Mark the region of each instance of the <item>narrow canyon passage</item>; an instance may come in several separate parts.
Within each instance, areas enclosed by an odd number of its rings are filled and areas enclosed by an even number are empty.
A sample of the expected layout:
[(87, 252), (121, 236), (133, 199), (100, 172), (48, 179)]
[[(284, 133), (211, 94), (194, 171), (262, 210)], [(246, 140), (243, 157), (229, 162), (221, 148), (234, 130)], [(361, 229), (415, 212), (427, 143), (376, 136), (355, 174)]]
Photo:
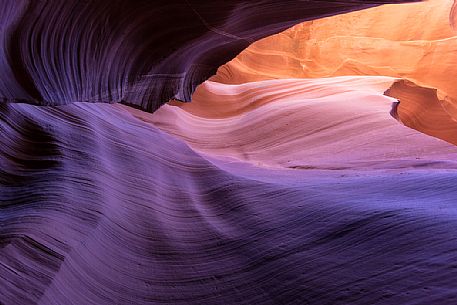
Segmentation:
[(0, 222), (0, 305), (202, 304), (329, 304), (457, 304), (457, 94), (454, 82), (457, 76), (456, 4), (449, 0), (409, 1), (174, 1), (118, 0), (24, 1), (0, 1), (2, 48), (0, 52)]

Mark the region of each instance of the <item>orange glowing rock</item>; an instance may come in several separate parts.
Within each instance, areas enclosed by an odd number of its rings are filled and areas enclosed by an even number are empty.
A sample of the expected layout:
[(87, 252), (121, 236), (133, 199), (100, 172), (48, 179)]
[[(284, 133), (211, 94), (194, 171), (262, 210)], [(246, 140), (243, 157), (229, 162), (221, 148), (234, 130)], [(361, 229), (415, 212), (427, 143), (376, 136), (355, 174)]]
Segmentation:
[[(390, 77), (374, 76), (343, 76), (320, 79), (291, 79), (269, 80), (236, 85), (229, 85), (208, 81), (198, 90), (193, 103), (165, 105), (153, 114), (122, 106), (142, 120), (153, 124), (166, 132), (184, 140), (195, 150), (205, 154), (249, 162), (257, 166), (280, 168), (336, 170), (334, 169), (396, 169), (408, 166), (438, 167), (455, 168), (453, 164), (446, 161), (455, 158), (456, 147), (403, 126), (392, 118), (392, 106), (398, 102), (394, 99), (383, 94), (389, 88), (395, 88), (398, 80)], [(427, 157), (431, 160), (444, 160), (439, 162), (428, 162)]]
[(230, 84), (237, 84), (268, 79), (287, 78), (317, 78), (350, 75), (379, 75), (405, 79), (421, 87), (428, 88), (436, 93), (429, 95), (411, 94), (411, 85), (407, 94), (402, 93), (399, 86), (390, 91), (390, 95), (400, 99), (401, 103), (398, 110), (400, 120), (405, 124), (426, 133), (457, 144), (457, 134), (448, 130), (457, 130), (457, 88), (455, 81), (457, 74), (457, 32), (455, 28), (457, 21), (457, 4), (451, 0), (430, 0), (424, 2), (396, 5), (386, 5), (361, 11), (321, 19), (303, 23), (284, 32), (267, 38), (253, 44), (235, 59), (220, 68), (212, 81)]

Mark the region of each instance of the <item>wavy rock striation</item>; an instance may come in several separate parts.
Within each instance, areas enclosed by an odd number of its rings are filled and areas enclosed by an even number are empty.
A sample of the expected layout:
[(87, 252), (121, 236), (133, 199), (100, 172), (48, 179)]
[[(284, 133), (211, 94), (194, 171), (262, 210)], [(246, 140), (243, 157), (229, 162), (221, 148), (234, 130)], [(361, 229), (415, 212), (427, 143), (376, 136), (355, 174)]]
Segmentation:
[(194, 0), (153, 1), (143, 0), (102, 0), (90, 1), (70, 0), (66, 1), (56, 0), (35, 1), (19, 0), (0, 2), (2, 48), (0, 59), (3, 74), (0, 81), (0, 98), (6, 101), (16, 101), (44, 105), (57, 105), (75, 102), (124, 102), (151, 112), (171, 98), (188, 101), (196, 86), (215, 73), (216, 69), (256, 40), (281, 31), (299, 22), (333, 14), (366, 8), (381, 4), (407, 2), (398, 0), (384, 1), (299, 1), (295, 0), (271, 1), (216, 0), (211, 2)]
[[(443, 170), (408, 156), (403, 169), (277, 170), (253, 167), (248, 164), (221, 160), (198, 154), (180, 141), (127, 113), (122, 105), (76, 103), (58, 107), (39, 107), (22, 104), (4, 104), (0, 106), (1, 147), (0, 164), (0, 295), (2, 304), (335, 304), (418, 304), (451, 304), (457, 300), (455, 288), (457, 251), (455, 243), (457, 179), (449, 164), (455, 161), (456, 148), (443, 142), (424, 140), (423, 157), (428, 153), (450, 157)], [(393, 152), (399, 147), (386, 145), (378, 148), (386, 154)], [(432, 139), (413, 132), (403, 136)], [(354, 147), (362, 152), (369, 147), (365, 144), (359, 148), (353, 138)], [(385, 131), (396, 131), (392, 126)]]
[[(125, 1), (47, 1), (1, 1), (0, 35), (5, 48), (0, 48), (0, 94), (5, 102), (0, 103), (0, 305), (207, 304), (361, 304), (457, 304), (457, 246), (455, 236), (457, 225), (457, 146), (416, 131), (419, 130), (452, 142), (455, 132), (453, 105), (455, 89), (447, 77), (454, 74), (455, 6), (450, 0), (379, 7), (311, 22), (254, 44), (197, 89), (190, 104), (174, 101), (148, 114), (170, 98), (188, 100), (193, 90), (219, 66), (256, 39), (275, 33), (299, 21), (375, 6), (385, 1)], [(427, 29), (417, 20), (431, 20)], [(414, 129), (398, 124), (395, 117)]]
[(452, 160), (457, 160), (456, 148), (442, 141), (427, 136), (398, 124), (391, 116), (392, 104), (397, 111), (396, 100), (382, 94), (391, 87), (397, 88), (397, 80), (389, 77), (335, 77), (322, 79), (293, 79), (252, 82), (236, 86), (207, 82), (198, 89), (193, 102), (177, 106), (165, 105), (153, 114), (130, 110), (141, 119), (151, 123), (167, 132), (178, 136), (197, 150), (214, 155), (229, 156), (237, 159), (251, 162), (258, 166), (298, 168), (345, 169), (352, 168), (359, 170), (366, 168), (399, 168), (417, 166), (439, 165), (440, 167), (455, 168), (455, 164)]
[[(401, 100), (399, 111), (399, 119), (407, 125), (457, 145), (457, 137), (449, 132), (457, 128), (457, 89), (454, 79), (457, 74), (457, 33), (453, 26), (455, 17), (456, 4), (451, 0), (431, 0), (423, 2), (398, 5), (387, 5), (369, 9), (362, 12), (355, 12), (302, 23), (284, 32), (257, 42), (244, 51), (235, 59), (220, 68), (213, 81), (232, 84), (279, 78), (314, 78), (356, 75), (388, 76), (405, 79), (422, 87), (437, 91), (437, 98), (415, 100), (407, 99)], [(441, 124), (434, 124), (438, 120), (445, 119)], [(406, 97), (403, 93), (395, 98)]]

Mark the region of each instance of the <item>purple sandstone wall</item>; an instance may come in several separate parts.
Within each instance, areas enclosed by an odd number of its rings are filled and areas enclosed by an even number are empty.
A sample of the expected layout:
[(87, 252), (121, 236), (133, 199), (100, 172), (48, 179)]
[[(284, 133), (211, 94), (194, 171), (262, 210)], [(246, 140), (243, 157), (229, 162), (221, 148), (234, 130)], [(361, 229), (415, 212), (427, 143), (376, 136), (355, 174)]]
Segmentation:
[[(122, 102), (151, 112), (172, 97), (188, 101), (196, 86), (253, 41), (284, 29), (300, 21), (381, 4), (385, 1), (35, 1), (1, 0), (0, 5), (0, 36), (4, 47), (0, 49), (0, 142), (0, 305), (222, 304), (250, 305), (259, 304), (457, 304), (457, 244), (455, 239), (457, 226), (457, 178), (454, 146), (441, 142), (427, 151), (419, 147), (420, 156), (430, 157), (433, 148), (445, 149), (444, 160), (411, 157), (395, 161), (395, 169), (378, 160), (381, 168), (337, 168), (333, 170), (314, 168), (298, 170), (274, 169), (206, 155), (193, 149), (183, 141), (134, 116), (121, 105), (111, 103)], [(360, 122), (369, 145), (355, 136), (350, 138), (351, 148), (368, 155), (376, 149), (376, 135), (384, 131), (373, 127), (372, 117), (379, 118), (377, 107), (373, 113), (362, 113), (349, 123)], [(380, 146), (388, 155), (392, 142), (384, 136)], [(326, 121), (327, 113), (317, 111), (312, 115), (316, 122)], [(324, 131), (337, 135), (341, 124), (333, 124)], [(402, 130), (397, 133), (417, 138), (426, 135)], [(393, 147), (401, 147), (404, 141), (393, 134)], [(406, 126), (388, 124), (393, 130)], [(386, 111), (386, 120), (393, 120)]]
[(47, 0), (43, 1), (3, 0), (0, 4), (0, 35), (3, 47), (0, 51), (0, 65), (2, 73), (0, 80), (0, 98), (6, 101), (16, 101), (42, 105), (59, 105), (74, 102), (124, 102), (151, 112), (171, 98), (189, 101), (196, 86), (214, 74), (219, 66), (227, 62), (254, 41), (283, 30), (302, 21), (386, 3), (409, 2), (400, 0), (382, 1), (367, 0), (361, 1), (303, 1), (293, 0), (279, 1), (265, 0), (261, 1), (221, 0), (206, 1), (186, 0), (97, 0), (93, 1), (71, 0)]

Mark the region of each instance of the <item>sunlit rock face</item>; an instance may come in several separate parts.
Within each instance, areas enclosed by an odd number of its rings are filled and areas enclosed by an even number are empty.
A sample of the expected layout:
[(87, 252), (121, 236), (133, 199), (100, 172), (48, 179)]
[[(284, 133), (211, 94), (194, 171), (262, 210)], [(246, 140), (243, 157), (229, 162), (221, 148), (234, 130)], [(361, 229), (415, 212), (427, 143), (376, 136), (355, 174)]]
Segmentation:
[[(457, 156), (454, 102), (456, 5), (451, 0), (377, 6), (384, 1), (55, 1), (0, 1), (2, 38), (0, 88), (4, 102), (0, 103), (0, 305), (202, 304), (357, 304), (457, 304), (457, 241)], [(203, 81), (252, 42), (238, 57), (220, 68), (210, 81)], [(310, 18), (286, 32), (253, 42)], [(155, 110), (170, 98), (176, 99)]]
[[(423, 2), (398, 5), (386, 5), (366, 10), (302, 23), (282, 33), (257, 42), (228, 64), (220, 68), (213, 80), (230, 84), (235, 84), (264, 79), (299, 77), (326, 77), (348, 75), (379, 75), (403, 78), (413, 82), (419, 86), (432, 89), (430, 95), (425, 99), (411, 99), (415, 94), (401, 94), (401, 101), (398, 111), (400, 120), (405, 124), (426, 133), (457, 144), (457, 126), (455, 122), (457, 118), (457, 87), (454, 80), (457, 73), (457, 31), (455, 27), (456, 5), (453, 0), (432, 0)], [(420, 88), (417, 97), (423, 96)], [(411, 92), (412, 88), (408, 86), (407, 91)], [(435, 124), (438, 119), (441, 124)]]
[(0, 83), (0, 98), (6, 101), (14, 101), (45, 105), (58, 105), (76, 102), (124, 102), (151, 112), (171, 98), (189, 102), (196, 86), (215, 73), (216, 69), (258, 39), (281, 31), (302, 21), (343, 12), (371, 7), (383, 3), (408, 2), (399, 0), (383, 1), (343, 1), (333, 2), (288, 0), (284, 1), (264, 0), (260, 1), (230, 0), (199, 1), (195, 0), (96, 0), (92, 1), (70, 0), (50, 0), (40, 1), (18, 0), (4, 0), (0, 5), (2, 49), (0, 53), (2, 76)]
[(432, 0), (423, 2), (395, 5), (385, 5), (370, 9), (302, 23), (286, 31), (259, 41), (255, 43), (229, 63), (220, 68), (217, 75), (212, 80), (225, 83), (243, 83), (249, 81), (276, 78), (315, 77), (325, 77), (345, 75), (380, 75), (407, 78), (421, 85), (439, 88), (450, 96), (457, 96), (457, 90), (448, 77), (455, 67), (456, 56), (452, 56), (455, 50), (457, 32), (452, 28), (449, 19), (452, 14), (453, 0)]
[(235, 86), (208, 82), (195, 94), (195, 105), (199, 104), (200, 99), (205, 102), (212, 101), (212, 105), (205, 104), (191, 112), (186, 112), (186, 107), (182, 108), (170, 105), (165, 105), (153, 114), (130, 110), (144, 121), (152, 122), (156, 126), (169, 133), (177, 135), (197, 150), (214, 155), (229, 157), (250, 162), (258, 166), (290, 168), (348, 169), (399, 168), (419, 166), (428, 167), (456, 168), (457, 163), (450, 160), (457, 160), (454, 146), (400, 125), (392, 117), (396, 111), (396, 100), (382, 94), (397, 80), (389, 77), (337, 77), (322, 79), (294, 79), (253, 82)]

